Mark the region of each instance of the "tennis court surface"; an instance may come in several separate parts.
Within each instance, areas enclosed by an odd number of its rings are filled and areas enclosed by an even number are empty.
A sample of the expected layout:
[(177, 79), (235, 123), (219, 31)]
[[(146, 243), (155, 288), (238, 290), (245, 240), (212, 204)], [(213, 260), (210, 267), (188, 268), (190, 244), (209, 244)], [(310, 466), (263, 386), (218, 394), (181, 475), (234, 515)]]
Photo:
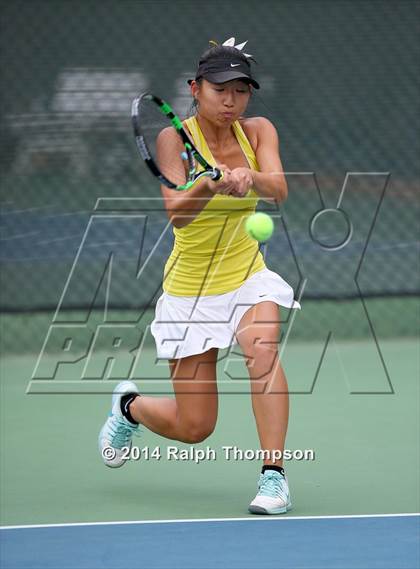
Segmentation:
[[(255, 460), (226, 460), (222, 447), (233, 444), (241, 449), (258, 449), (248, 394), (228, 393), (221, 394), (218, 426), (212, 436), (195, 449), (215, 449), (216, 459), (199, 462), (168, 460), (166, 450), (171, 443), (182, 449), (190, 448), (146, 432), (133, 442), (140, 448), (161, 449), (161, 459), (131, 461), (119, 470), (104, 468), (97, 449), (97, 432), (108, 410), (109, 394), (25, 394), (35, 357), (9, 357), (3, 361), (2, 374), (1, 484), (2, 504), (2, 568), (60, 567), (217, 567), (418, 567), (418, 548), (418, 476), (415, 463), (418, 441), (417, 341), (383, 341), (381, 345), (393, 384), (394, 394), (349, 394), (345, 379), (337, 375), (337, 353), (328, 351), (313, 393), (291, 395), (292, 416), (287, 444), (288, 449), (314, 449), (315, 460), (291, 460), (286, 465), (292, 491), (293, 511), (277, 519), (249, 515), (246, 508), (255, 491), (259, 462)], [(305, 372), (301, 354), (319, 350), (319, 344), (298, 343), (287, 350), (287, 373), (291, 379)], [(370, 361), (363, 342), (337, 342), (337, 351)]]
[(197, 521), (87, 525), (10, 529), (2, 532), (2, 554), (6, 562), (3, 566), (15, 569), (56, 568), (96, 568), (123, 569), (127, 567), (206, 569), (221, 567), (244, 569), (283, 567), (294, 569), (324, 568), (328, 569), (369, 568), (388, 569), (417, 567), (419, 517), (406, 515), (389, 517), (305, 518), (286, 518), (251, 520)]

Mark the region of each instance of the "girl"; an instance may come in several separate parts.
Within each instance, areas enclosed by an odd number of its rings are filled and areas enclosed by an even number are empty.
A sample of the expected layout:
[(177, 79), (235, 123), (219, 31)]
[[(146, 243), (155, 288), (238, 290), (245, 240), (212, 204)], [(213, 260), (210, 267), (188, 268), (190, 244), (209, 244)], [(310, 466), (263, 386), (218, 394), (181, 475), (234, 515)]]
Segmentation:
[[(287, 196), (287, 187), (279, 155), (278, 138), (274, 127), (265, 117), (242, 118), (252, 93), (259, 85), (252, 75), (250, 59), (232, 39), (208, 49), (200, 59), (195, 79), (189, 81), (196, 113), (184, 122), (194, 143), (205, 158), (223, 171), (223, 178), (216, 182), (205, 177), (187, 192), (179, 192), (162, 186), (161, 190), (167, 212), (174, 227), (175, 244), (165, 267), (163, 293), (156, 304), (156, 315), (151, 329), (156, 341), (158, 356), (169, 360), (175, 398), (154, 398), (140, 395), (135, 384), (128, 381), (121, 382), (114, 391), (111, 414), (100, 432), (99, 443), (105, 465), (119, 468), (124, 462), (121, 448), (130, 446), (133, 433), (140, 424), (164, 437), (190, 443), (202, 442), (213, 432), (216, 423), (218, 404), (216, 373), (218, 350), (238, 343), (243, 351), (251, 383), (252, 403), (261, 448), (266, 451), (255, 499), (250, 503), (249, 512), (261, 514), (279, 514), (291, 509), (290, 492), (281, 459), (273, 461), (272, 451), (283, 451), (288, 421), (288, 396), (286, 379), (278, 358), (279, 322), (279, 305), (299, 309), (291, 288), (279, 275), (267, 269), (257, 243), (245, 232), (245, 219), (254, 212), (259, 198), (283, 203)], [(169, 127), (158, 134), (157, 149), (160, 164), (170, 164), (172, 181), (182, 184), (185, 180), (185, 170), (181, 156), (182, 146), (175, 130)]]

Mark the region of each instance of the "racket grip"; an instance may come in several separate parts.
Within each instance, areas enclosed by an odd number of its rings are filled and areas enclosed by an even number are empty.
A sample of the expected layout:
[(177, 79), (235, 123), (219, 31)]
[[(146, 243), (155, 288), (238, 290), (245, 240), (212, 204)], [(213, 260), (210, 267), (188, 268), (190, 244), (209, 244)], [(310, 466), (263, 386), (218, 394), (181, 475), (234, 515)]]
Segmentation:
[(212, 180), (217, 181), (223, 178), (223, 171), (215, 167), (213, 173), (211, 177)]

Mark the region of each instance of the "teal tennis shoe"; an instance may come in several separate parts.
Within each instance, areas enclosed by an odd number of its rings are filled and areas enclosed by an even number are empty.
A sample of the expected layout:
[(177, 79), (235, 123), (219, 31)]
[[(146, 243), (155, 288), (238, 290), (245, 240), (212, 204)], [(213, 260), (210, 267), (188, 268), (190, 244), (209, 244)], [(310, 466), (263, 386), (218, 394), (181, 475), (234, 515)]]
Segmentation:
[(278, 472), (273, 470), (266, 470), (265, 473), (260, 475), (258, 486), (258, 492), (255, 498), (249, 506), (249, 512), (255, 514), (280, 514), (285, 513), (292, 508), (289, 488), (287, 478)]
[(100, 431), (98, 440), (99, 448), (102, 458), (106, 466), (113, 468), (117, 468), (123, 466), (126, 461), (127, 449), (130, 449), (132, 444), (132, 436), (139, 430), (139, 425), (130, 423), (122, 414), (120, 406), (122, 396), (131, 393), (138, 393), (138, 388), (133, 382), (127, 381), (122, 381), (115, 388), (112, 397), (112, 407), (108, 418)]

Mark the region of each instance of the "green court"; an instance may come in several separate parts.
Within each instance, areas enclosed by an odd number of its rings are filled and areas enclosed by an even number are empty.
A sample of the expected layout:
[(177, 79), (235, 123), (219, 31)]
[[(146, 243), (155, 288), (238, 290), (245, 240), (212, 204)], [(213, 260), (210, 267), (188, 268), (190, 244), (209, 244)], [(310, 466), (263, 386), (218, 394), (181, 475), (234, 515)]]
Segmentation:
[[(169, 444), (181, 449), (189, 446), (163, 439), (144, 430), (140, 439), (133, 439), (138, 448), (160, 448), (162, 459), (132, 461), (117, 471), (104, 467), (97, 449), (97, 434), (109, 408), (110, 396), (99, 393), (111, 392), (115, 382), (99, 381), (95, 390), (100, 394), (74, 394), (25, 394), (38, 355), (9, 356), (3, 360), (1, 388), (2, 445), (1, 477), (2, 525), (9, 525), (155, 519), (226, 518), (247, 516), (247, 504), (254, 491), (259, 467), (259, 460), (227, 460), (223, 447), (234, 446), (244, 450), (258, 448), (249, 395), (233, 393), (226, 389), (220, 396), (219, 420), (216, 430), (208, 440), (195, 448), (213, 448), (217, 458), (196, 464), (193, 460), (167, 460), (166, 451)], [(328, 350), (312, 393), (291, 395), (291, 416), (287, 449), (314, 449), (315, 458), (311, 461), (296, 460), (286, 463), (294, 501), (293, 516), (399, 513), (415, 512), (419, 510), (417, 456), (419, 443), (418, 414), (418, 341), (408, 339), (382, 340), (381, 346), (394, 390), (393, 394), (351, 394), (340, 372), (339, 360), (335, 350)], [(305, 369), (305, 359), (322, 348), (320, 343), (296, 342), (287, 348), (286, 369), (291, 390)], [(362, 341), (341, 341), (337, 343), (338, 353), (345, 353), (357, 363), (369, 357)], [(221, 392), (229, 382), (220, 365)]]

